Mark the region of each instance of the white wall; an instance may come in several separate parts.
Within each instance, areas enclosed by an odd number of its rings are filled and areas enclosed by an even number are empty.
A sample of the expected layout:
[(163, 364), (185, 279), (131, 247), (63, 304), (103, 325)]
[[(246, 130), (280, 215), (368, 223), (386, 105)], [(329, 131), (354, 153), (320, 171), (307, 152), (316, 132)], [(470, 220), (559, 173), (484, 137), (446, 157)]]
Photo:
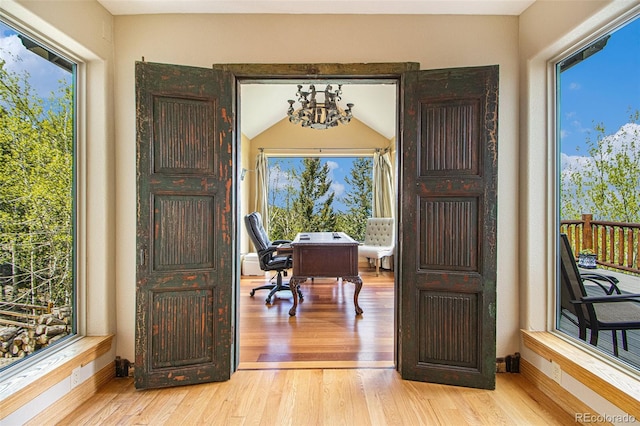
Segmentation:
[[(500, 68), (498, 191), (498, 281), (497, 353), (502, 356), (518, 350), (518, 299), (516, 250), (518, 245), (517, 220), (518, 97), (518, 18), (487, 16), (372, 16), (228, 15), (137, 15), (115, 17), (116, 84), (115, 90), (117, 221), (117, 342), (119, 355), (133, 360), (135, 312), (135, 238), (136, 234), (134, 64), (137, 60), (208, 67), (215, 63), (335, 63), (420, 62), (422, 69), (489, 65), (498, 64)], [(301, 37), (300, 23), (328, 34), (327, 40), (310, 44), (309, 37)]]

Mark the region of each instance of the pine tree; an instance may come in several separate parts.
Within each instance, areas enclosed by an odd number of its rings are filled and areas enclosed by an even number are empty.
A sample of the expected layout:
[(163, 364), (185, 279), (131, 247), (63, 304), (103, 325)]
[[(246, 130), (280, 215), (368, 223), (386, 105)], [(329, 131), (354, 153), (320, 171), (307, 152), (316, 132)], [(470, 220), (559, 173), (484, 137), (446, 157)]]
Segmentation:
[(299, 215), (298, 227), (297, 232), (312, 232), (335, 231), (337, 218), (332, 204), (335, 196), (334, 192), (329, 192), (332, 182), (329, 178), (329, 169), (328, 164), (321, 165), (319, 158), (303, 158), (303, 170), (298, 176), (300, 183), (300, 188), (297, 199), (293, 202), (293, 208)]

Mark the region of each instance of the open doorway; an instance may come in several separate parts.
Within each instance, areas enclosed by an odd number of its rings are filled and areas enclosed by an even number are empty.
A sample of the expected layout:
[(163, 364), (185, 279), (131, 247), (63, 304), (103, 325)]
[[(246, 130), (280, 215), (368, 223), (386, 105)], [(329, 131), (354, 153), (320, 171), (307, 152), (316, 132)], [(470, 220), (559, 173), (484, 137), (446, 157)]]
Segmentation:
[(136, 66), (137, 132), (137, 243), (138, 255), (136, 279), (136, 388), (149, 388), (227, 380), (238, 367), (238, 249), (240, 235), (237, 181), (241, 178), (237, 139), (236, 90), (240, 76), (273, 75), (337, 76), (392, 75), (402, 82), (400, 92), (402, 109), (398, 127), (402, 129), (398, 160), (399, 170), (398, 223), (395, 289), (397, 368), (404, 379), (495, 389), (495, 323), (497, 256), (497, 133), (498, 66), (423, 71), (411, 64), (352, 64), (348, 66), (324, 64), (302, 66), (222, 65), (209, 68), (138, 62)]
[[(352, 304), (354, 285), (334, 277), (320, 278), (301, 284), (304, 300), (298, 306), (298, 314), (292, 318), (287, 313), (293, 302), (290, 291), (279, 291), (269, 303), (265, 303), (268, 291), (258, 291), (251, 297), (250, 291), (274, 277), (274, 273), (266, 273), (260, 269), (243, 222), (244, 215), (256, 210), (256, 194), (257, 190), (256, 159), (259, 153), (264, 154), (271, 174), (266, 199), (271, 213), (267, 217), (267, 222), (273, 222), (275, 210), (290, 208), (299, 186), (295, 179), (303, 174), (305, 159), (312, 159), (328, 172), (328, 191), (323, 195), (325, 204), (330, 195), (334, 201), (332, 207), (339, 218), (332, 231), (346, 232), (360, 242), (365, 236), (343, 218), (353, 209), (348, 199), (353, 193), (353, 164), (372, 163), (375, 153), (388, 152), (393, 171), (393, 217), (396, 211), (397, 177), (397, 81), (323, 80), (254, 81), (244, 80), (238, 82), (238, 109), (240, 134), (236, 140), (240, 170), (238, 194), (239, 217), (237, 253), (242, 263), (242, 273), (238, 288), (239, 369), (272, 368), (308, 368), (316, 366), (351, 367), (395, 367), (396, 283), (393, 258), (384, 258), (379, 276), (365, 258), (359, 258), (359, 270), (364, 284), (358, 300), (365, 313), (355, 316)], [(326, 129), (303, 128), (287, 119), (288, 100), (294, 100), (297, 108), (297, 86), (302, 85), (304, 90), (312, 84), (321, 91), (330, 83), (335, 90), (342, 83), (340, 107), (345, 108), (347, 103), (353, 103), (353, 117), (349, 123)], [(295, 237), (295, 226), (290, 227), (291, 235), (283, 235), (282, 225), (267, 226), (271, 240)]]

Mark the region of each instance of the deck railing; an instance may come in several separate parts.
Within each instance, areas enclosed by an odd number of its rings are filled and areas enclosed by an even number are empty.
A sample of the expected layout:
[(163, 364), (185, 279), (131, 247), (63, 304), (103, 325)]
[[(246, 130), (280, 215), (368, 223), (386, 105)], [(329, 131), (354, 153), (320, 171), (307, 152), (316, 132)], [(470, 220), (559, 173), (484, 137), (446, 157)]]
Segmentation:
[(581, 220), (561, 220), (561, 232), (567, 234), (573, 250), (576, 255), (583, 249), (591, 249), (597, 254), (597, 263), (600, 265), (633, 273), (640, 274), (639, 260), (640, 256), (640, 223), (632, 223), (600, 221), (593, 220), (592, 214), (583, 214)]

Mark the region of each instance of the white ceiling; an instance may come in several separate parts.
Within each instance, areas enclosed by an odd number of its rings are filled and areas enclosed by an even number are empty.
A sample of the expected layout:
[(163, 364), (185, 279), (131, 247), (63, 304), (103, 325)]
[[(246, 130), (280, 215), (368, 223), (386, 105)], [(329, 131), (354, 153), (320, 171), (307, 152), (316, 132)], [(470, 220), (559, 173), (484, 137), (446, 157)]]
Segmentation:
[(179, 13), (232, 13), (273, 14), (455, 14), (478, 15), (519, 15), (536, 0), (327, 0), (323, 1), (315, 0), (98, 0), (112, 15)]
[[(98, 0), (112, 15), (120, 15), (183, 13), (213, 13), (224, 14), (228, 13), (273, 14), (450, 14), (473, 15), (519, 15), (536, 0), (324, 0), (296, 0), (292, 1), (282, 0)], [(286, 84), (241, 84), (241, 109), (240, 114), (241, 130), (248, 138), (253, 138), (285, 117), (289, 99), (296, 99), (295, 95), (297, 88), (295, 83)], [(389, 139), (396, 135), (396, 88), (394, 84), (372, 85), (348, 84), (343, 86), (343, 101), (339, 104), (344, 108), (347, 102), (354, 104), (353, 113), (354, 117)], [(320, 82), (316, 87), (324, 87)]]

